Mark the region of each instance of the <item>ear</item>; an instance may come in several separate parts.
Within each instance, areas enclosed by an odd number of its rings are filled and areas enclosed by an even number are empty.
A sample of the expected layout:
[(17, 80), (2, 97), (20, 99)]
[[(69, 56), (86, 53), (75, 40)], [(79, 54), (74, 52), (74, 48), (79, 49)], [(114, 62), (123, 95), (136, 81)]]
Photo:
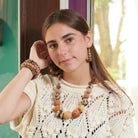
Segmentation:
[(92, 45), (92, 41), (93, 43), (92, 39), (92, 35), (90, 29), (87, 34), (85, 36), (86, 41), (88, 45), (87, 44), (87, 48), (91, 47)]

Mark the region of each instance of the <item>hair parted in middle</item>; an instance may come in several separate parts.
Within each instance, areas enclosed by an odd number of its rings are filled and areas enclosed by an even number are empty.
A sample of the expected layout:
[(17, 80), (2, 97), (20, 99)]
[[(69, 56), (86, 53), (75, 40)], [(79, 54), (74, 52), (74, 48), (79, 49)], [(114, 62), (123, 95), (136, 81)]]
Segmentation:
[[(46, 32), (50, 26), (51, 26), (56, 23), (62, 23), (67, 25), (82, 33), (84, 35), (86, 35), (88, 33), (89, 29), (89, 27), (85, 19), (78, 13), (72, 10), (68, 9), (63, 9), (65, 10), (58, 10), (54, 12), (53, 12), (48, 16), (43, 24), (42, 31), (42, 36), (45, 41), (45, 36)], [(57, 75), (63, 72), (61, 69), (59, 69), (51, 60), (50, 66), (49, 64), (49, 69), (52, 75)]]
[[(83, 16), (78, 13), (75, 11), (68, 9), (61, 9), (63, 10), (58, 10), (53, 12), (48, 16), (43, 24), (42, 31), (42, 36), (45, 41), (45, 36), (48, 29), (50, 27), (54, 24), (57, 23), (62, 23), (69, 26), (70, 27), (82, 33), (82, 35), (86, 36), (89, 30), (90, 32), (90, 29), (86, 21), (83, 17)], [(102, 85), (106, 87), (106, 88), (112, 92), (117, 93), (104, 81), (106, 80), (110, 81), (113, 85), (115, 85), (125, 93), (119, 86), (115, 81), (110, 75), (103, 64), (93, 44), (92, 45), (89, 50), (89, 51), (91, 54), (92, 61), (89, 62), (90, 66), (93, 71), (95, 76)], [(50, 69), (53, 75), (57, 75), (63, 72), (61, 69), (60, 69), (52, 62), (50, 65)]]

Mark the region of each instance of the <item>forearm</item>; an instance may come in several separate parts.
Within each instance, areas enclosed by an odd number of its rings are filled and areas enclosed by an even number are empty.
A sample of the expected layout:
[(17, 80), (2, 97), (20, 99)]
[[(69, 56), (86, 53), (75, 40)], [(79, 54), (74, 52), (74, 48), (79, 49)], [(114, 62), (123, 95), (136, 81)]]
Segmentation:
[(33, 76), (30, 70), (26, 68), (23, 68), (15, 77), (3, 90), (0, 94), (0, 121), (1, 123), (4, 119), (5, 120), (11, 116), (15, 110), (16, 106), (17, 106), (23, 91), (28, 82), (30, 81)]

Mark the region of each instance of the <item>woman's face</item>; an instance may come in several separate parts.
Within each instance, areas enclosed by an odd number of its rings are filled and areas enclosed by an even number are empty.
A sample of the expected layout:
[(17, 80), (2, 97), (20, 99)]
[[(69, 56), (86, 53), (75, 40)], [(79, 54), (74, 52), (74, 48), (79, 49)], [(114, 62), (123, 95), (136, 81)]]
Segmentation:
[(45, 37), (45, 39), (50, 57), (53, 62), (61, 69), (65, 72), (69, 72), (76, 71), (81, 68), (82, 72), (86, 67), (90, 65), (86, 62), (87, 56), (87, 48), (91, 46), (92, 42), (91, 38), (91, 34), (89, 31), (88, 34), (86, 36), (82, 35), (82, 33), (72, 28), (65, 24), (59, 23), (54, 23), (47, 31)]

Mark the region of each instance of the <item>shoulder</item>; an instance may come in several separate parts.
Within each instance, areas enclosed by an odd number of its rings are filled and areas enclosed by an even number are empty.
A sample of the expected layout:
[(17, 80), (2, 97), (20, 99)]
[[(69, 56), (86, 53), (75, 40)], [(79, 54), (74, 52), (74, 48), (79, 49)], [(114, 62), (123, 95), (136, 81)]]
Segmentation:
[(44, 75), (40, 74), (39, 75), (35, 80), (31, 80), (26, 86), (24, 90), (25, 93), (30, 93), (32, 96), (32, 92), (34, 96), (34, 93), (38, 93), (38, 91), (42, 91), (45, 89), (49, 90), (54, 88), (52, 87), (55, 87), (56, 83), (58, 78), (55, 76), (53, 76), (48, 74)]
[(115, 91), (113, 92), (109, 92), (108, 96), (107, 97), (107, 103), (108, 111), (109, 115), (114, 114), (130, 114), (128, 115), (134, 116), (134, 111), (132, 102), (129, 96), (124, 91), (120, 89), (116, 86), (115, 86), (108, 81), (107, 80), (107, 84)]
[(45, 75), (39, 74), (39, 75), (34, 81), (34, 82), (37, 86), (42, 88), (43, 87), (47, 86), (48, 87), (53, 87), (56, 83), (58, 79), (57, 77), (52, 75), (46, 74)]

